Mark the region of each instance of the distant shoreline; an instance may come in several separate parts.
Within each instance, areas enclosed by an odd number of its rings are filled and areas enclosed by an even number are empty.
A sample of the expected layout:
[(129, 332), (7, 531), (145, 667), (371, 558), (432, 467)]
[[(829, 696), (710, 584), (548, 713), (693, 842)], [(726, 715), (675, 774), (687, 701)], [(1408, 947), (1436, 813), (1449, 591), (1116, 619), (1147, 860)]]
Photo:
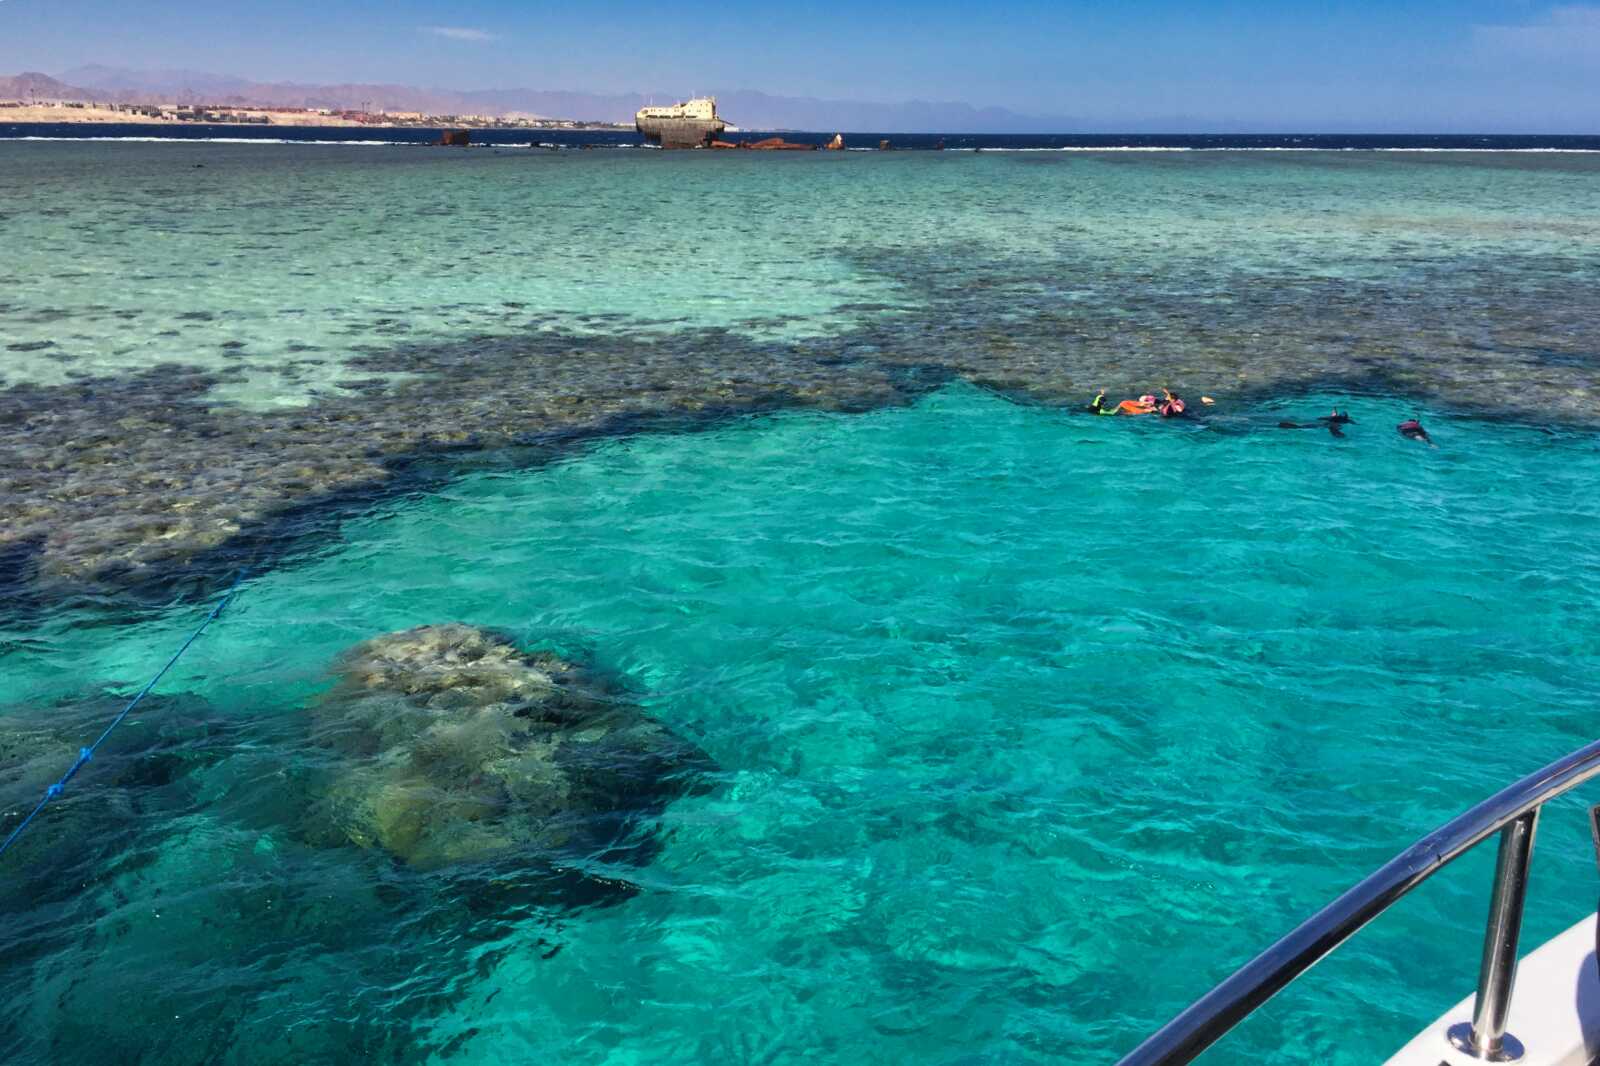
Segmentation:
[(302, 116), (286, 114), (267, 114), (267, 122), (228, 122), (206, 123), (183, 121), (97, 107), (68, 108), (45, 105), (25, 105), (21, 106), (0, 106), (0, 121), (20, 124), (87, 125), (129, 124), (173, 127), (182, 126), (221, 124), (230, 125), (257, 125), (355, 127), (364, 124), (330, 115), (308, 114), (302, 117), (309, 121), (294, 121)]
[[(263, 126), (284, 128), (447, 129), (461, 128), (498, 131), (559, 132), (631, 131), (632, 127), (619, 124), (578, 123), (571, 120), (537, 120), (526, 123), (485, 121), (480, 116), (451, 122), (458, 116), (428, 116), (402, 121), (347, 118), (335, 113), (285, 110), (257, 107), (234, 107), (223, 109), (228, 113), (202, 119), (180, 119), (106, 107), (23, 104), (0, 104), (0, 124), (83, 125), (134, 125), (173, 128), (222, 125), (258, 128)], [(244, 119), (230, 118), (228, 114), (250, 116)]]

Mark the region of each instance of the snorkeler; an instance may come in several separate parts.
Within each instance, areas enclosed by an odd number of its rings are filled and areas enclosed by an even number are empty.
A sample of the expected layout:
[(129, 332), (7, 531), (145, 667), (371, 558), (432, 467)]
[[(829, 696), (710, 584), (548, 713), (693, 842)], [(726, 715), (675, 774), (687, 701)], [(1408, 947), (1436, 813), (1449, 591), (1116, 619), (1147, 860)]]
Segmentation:
[(1414, 417), (1401, 423), (1396, 427), (1398, 432), (1407, 439), (1425, 442), (1431, 447), (1437, 447), (1425, 429), (1421, 425), (1419, 420)]
[(1153, 394), (1145, 394), (1136, 399), (1124, 400), (1112, 407), (1106, 405), (1104, 389), (1099, 391), (1089, 405), (1089, 412), (1099, 415), (1138, 415), (1159, 414), (1162, 418), (1181, 417), (1187, 413), (1187, 405), (1183, 399), (1163, 387), (1162, 392), (1164, 399), (1159, 402)]
[(1278, 424), (1279, 429), (1308, 429), (1327, 428), (1332, 436), (1342, 438), (1344, 434), (1340, 427), (1346, 424), (1354, 424), (1354, 420), (1347, 413), (1334, 408), (1330, 415), (1318, 417), (1315, 424), (1302, 424), (1289, 421), (1283, 421)]
[[(1172, 389), (1162, 389), (1162, 401), (1147, 392), (1136, 400), (1124, 400), (1115, 407), (1106, 407), (1106, 389), (1101, 389), (1090, 402), (1090, 415), (1159, 415), (1163, 418), (1181, 418), (1189, 412), (1189, 406), (1180, 395), (1173, 395)], [(1204, 403), (1215, 403), (1209, 397), (1205, 397)]]
[(1091, 412), (1098, 415), (1139, 415), (1156, 413), (1157, 407), (1154, 396), (1147, 394), (1136, 400), (1125, 400), (1110, 408), (1106, 407), (1104, 390), (1100, 390), (1088, 408)]

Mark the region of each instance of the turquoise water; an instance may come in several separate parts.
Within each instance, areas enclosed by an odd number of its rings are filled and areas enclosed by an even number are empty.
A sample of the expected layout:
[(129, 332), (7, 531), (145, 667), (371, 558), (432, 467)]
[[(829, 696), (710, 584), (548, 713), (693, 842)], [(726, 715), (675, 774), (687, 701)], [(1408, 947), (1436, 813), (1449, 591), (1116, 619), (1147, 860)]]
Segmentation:
[[(53, 384), (170, 361), (225, 374), (210, 394), (255, 409), (306, 405), (370, 374), (349, 364), (372, 349), (481, 336), (664, 334), (725, 328), (751, 339), (845, 338), (871, 327), (902, 330), (900, 359), (955, 360), (1044, 390), (1066, 378), (1078, 392), (1130, 363), (1212, 391), (1279, 387), (1310, 369), (1332, 373), (1378, 348), (1400, 370), (1428, 363), (1413, 388), (1468, 390), (1476, 403), (1502, 400), (1474, 383), (1516, 368), (1522, 392), (1541, 385), (1538, 362), (1524, 366), (1529, 315), (1540, 345), (1562, 353), (1571, 330), (1590, 338), (1586, 305), (1600, 260), (1600, 156), (1502, 153), (856, 153), (754, 158), (650, 152), (433, 154), (413, 147), (0, 143), (0, 169), (12, 191), (0, 212), (9, 240), (0, 268), (8, 352), (0, 382)], [(1075, 366), (1006, 349), (1043, 338), (1069, 351)], [(1560, 389), (1542, 401), (1572, 412)]]
[[(4, 907), (0, 1042), (19, 1062), (542, 1061), (585, 1063), (1004, 1062), (1113, 1058), (1285, 929), (1419, 835), (1515, 776), (1593, 738), (1600, 629), (1587, 594), (1600, 579), (1597, 437), (1422, 409), (1438, 448), (1405, 441), (1392, 428), (1416, 407), (1394, 398), (1317, 394), (1210, 424), (1088, 418), (953, 383), (908, 405), (855, 414), (795, 412), (599, 441), (546, 466), (488, 469), (364, 511), (299, 560), (259, 575), (162, 689), (190, 700), (168, 710), (225, 723), (174, 775), (110, 799), (87, 770), (43, 834), (13, 858), (51, 876), (31, 907)], [(369, 851), (312, 848), (296, 834), (297, 768), (319, 757), (300, 726), (341, 650), (379, 632), (450, 620), (495, 627), (623, 678), (649, 713), (703, 747), (716, 764), (712, 789), (666, 808), (655, 861), (639, 867), (592, 857), (585, 870), (639, 886), (622, 902), (570, 906), (519, 885), (516, 873), (403, 872)], [(1230, 1037), (1215, 1061), (1373, 1062), (1470, 989), (1486, 899), (1487, 853), (1451, 867)], [(0, 632), (0, 669), (14, 721), (104, 687), (129, 690), (183, 638), (200, 609), (186, 603), (116, 628), (69, 611)], [(1551, 935), (1593, 907), (1593, 869), (1579, 801), (1549, 810), (1535, 859), (1529, 941)], [(1348, 438), (1265, 427), (1349, 404)], [(97, 824), (118, 836), (90, 847)]]
[[(1515, 777), (1594, 737), (1600, 450), (1600, 156), (1484, 152), (550, 153), (350, 146), (0, 143), (0, 759), (0, 830), (6, 829), (190, 631), (239, 565), (253, 568), (243, 595), (0, 866), (0, 1058), (9, 1063), (504, 1062), (683, 1063), (1104, 1061), (1123, 1051), (1265, 944), (1428, 829)], [(621, 817), (576, 813), (585, 854), (524, 848), (431, 869), (327, 831), (318, 815), (346, 772), (323, 728), (345, 650), (388, 632), (450, 621), (490, 628), (588, 669), (612, 698), (703, 750), (712, 768), (659, 802), (614, 795)], [(1230, 1037), (1214, 1060), (1355, 1063), (1383, 1057), (1470, 988), (1486, 899), (1487, 853), (1443, 873)], [(1548, 811), (1536, 856), (1528, 941), (1551, 935), (1593, 907), (1593, 869), (1578, 796)], [(1163, 385), (1218, 401), (1183, 423), (1083, 417), (1079, 409), (1102, 386), (1116, 399)], [(1348, 405), (1347, 437), (1276, 427)], [(1416, 413), (1439, 447), (1403, 440), (1393, 426)]]
[(293, 553), (333, 500), (366, 503), (417, 487), (409, 472), (451, 456), (778, 409), (867, 410), (911, 401), (952, 379), (1051, 404), (1081, 405), (1101, 387), (1126, 397), (1163, 385), (1216, 398), (1218, 417), (1247, 417), (1263, 403), (1327, 390), (1563, 427), (1600, 428), (1600, 319), (1591, 312), (1600, 278), (1600, 154), (1377, 152), (972, 152), (746, 153), (431, 151), (418, 147), (0, 142), (0, 230), (0, 599), (48, 612), (77, 599), (121, 608), (219, 588), (228, 569)]

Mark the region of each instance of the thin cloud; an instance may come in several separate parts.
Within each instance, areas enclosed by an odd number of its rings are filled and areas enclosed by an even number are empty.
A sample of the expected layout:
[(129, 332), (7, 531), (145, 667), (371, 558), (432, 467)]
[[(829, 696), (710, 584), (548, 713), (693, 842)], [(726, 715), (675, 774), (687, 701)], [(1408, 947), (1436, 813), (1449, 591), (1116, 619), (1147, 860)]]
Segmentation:
[(1473, 40), (1480, 48), (1496, 53), (1548, 59), (1600, 59), (1600, 6), (1584, 5), (1565, 5), (1552, 8), (1534, 21), (1520, 25), (1481, 25), (1473, 27)]
[(428, 26), (422, 28), (423, 32), (453, 40), (472, 42), (488, 42), (496, 39), (496, 35), (481, 29), (466, 27)]

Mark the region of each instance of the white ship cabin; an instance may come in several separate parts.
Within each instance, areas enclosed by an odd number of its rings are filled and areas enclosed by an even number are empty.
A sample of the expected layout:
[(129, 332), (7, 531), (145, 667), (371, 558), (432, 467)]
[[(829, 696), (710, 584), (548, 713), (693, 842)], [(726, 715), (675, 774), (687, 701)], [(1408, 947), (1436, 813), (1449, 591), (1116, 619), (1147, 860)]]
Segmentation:
[(637, 111), (637, 118), (670, 119), (685, 119), (711, 121), (716, 120), (716, 101), (714, 97), (700, 97), (685, 102), (667, 106), (648, 106)]

